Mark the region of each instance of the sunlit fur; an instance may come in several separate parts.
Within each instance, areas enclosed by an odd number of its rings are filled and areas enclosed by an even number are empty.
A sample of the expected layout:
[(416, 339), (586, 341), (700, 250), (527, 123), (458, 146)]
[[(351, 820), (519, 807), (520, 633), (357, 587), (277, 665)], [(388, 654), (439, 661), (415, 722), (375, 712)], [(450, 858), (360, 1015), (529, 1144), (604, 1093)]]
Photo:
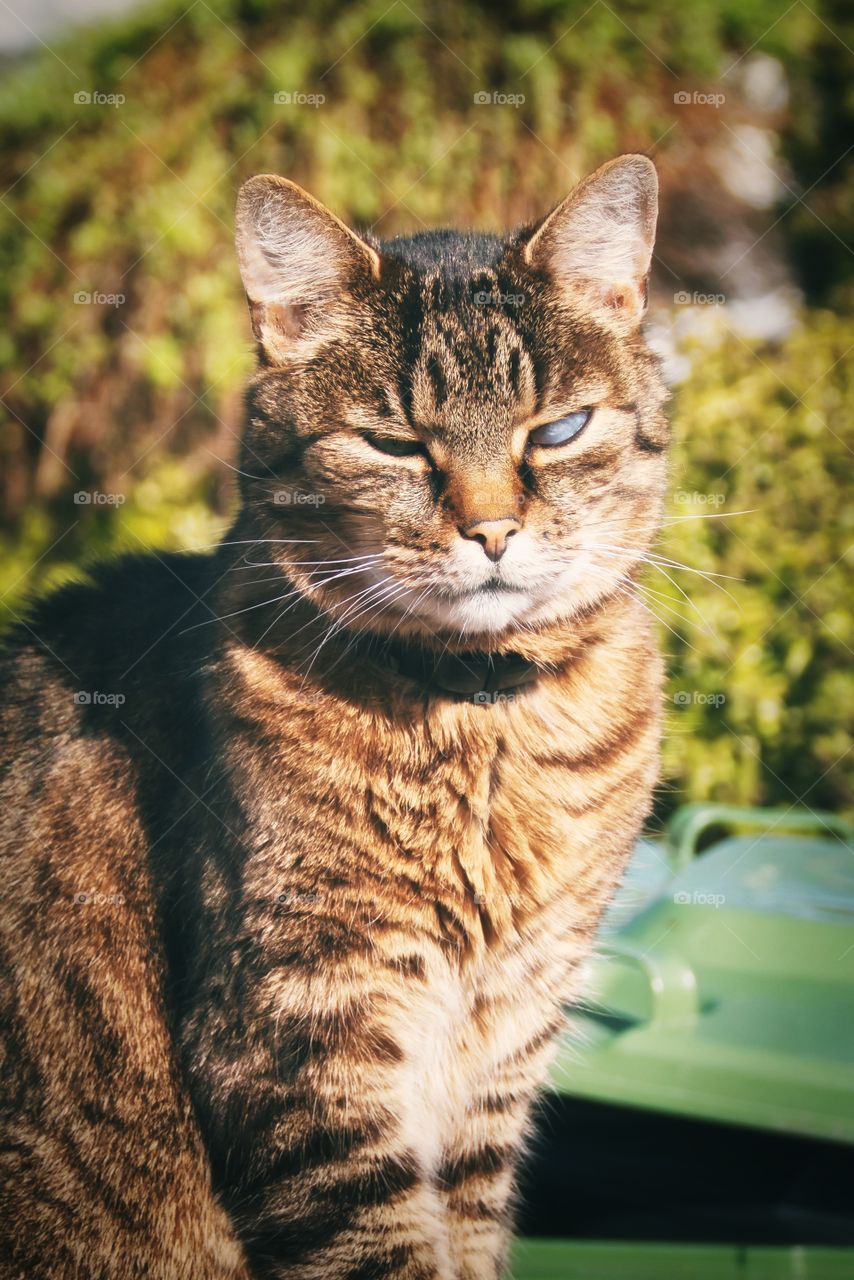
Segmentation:
[[(664, 479), (663, 389), (639, 331), (654, 222), (655, 180), (649, 161), (630, 156), (605, 167), (540, 224), (504, 238), (447, 232), (367, 245), (291, 183), (267, 177), (245, 187), (238, 208), (238, 251), (261, 361), (248, 393), (238, 519), (212, 555), (135, 557), (104, 566), (36, 606), (3, 657), (2, 845), (9, 891), (0, 922), (3, 969), (2, 1234), (10, 1275), (97, 1280), (499, 1280), (509, 1253), (517, 1172), (532, 1112), (597, 928), (648, 811), (658, 765), (661, 670), (650, 623), (632, 580), (656, 530)], [(537, 681), (496, 699), (455, 698), (395, 665), (390, 646), (404, 640), (407, 652), (484, 649), (521, 654), (540, 669)], [(581, 436), (553, 450), (529, 447), (530, 430), (585, 406), (595, 411)], [(503, 559), (489, 559), (471, 524), (499, 516), (516, 522)], [(392, 458), (369, 441), (393, 433), (422, 443), (421, 455)]]

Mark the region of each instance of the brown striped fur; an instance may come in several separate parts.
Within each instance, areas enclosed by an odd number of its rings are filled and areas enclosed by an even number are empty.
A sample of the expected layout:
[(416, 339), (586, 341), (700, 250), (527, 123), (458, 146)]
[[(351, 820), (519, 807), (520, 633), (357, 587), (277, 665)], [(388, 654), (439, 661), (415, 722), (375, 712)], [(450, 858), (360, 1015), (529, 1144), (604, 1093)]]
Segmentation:
[[(664, 480), (662, 386), (639, 332), (655, 215), (655, 180), (650, 162), (629, 156), (601, 170), (542, 223), (504, 239), (443, 233), (385, 244), (360, 239), (291, 183), (263, 177), (243, 188), (237, 242), (261, 360), (249, 391), (239, 519), (214, 556), (122, 560), (37, 606), (5, 660), (3, 777), (5, 1037), (3, 1167), (5, 1276), (98, 1279), (495, 1280), (503, 1273), (512, 1226), (515, 1175), (530, 1115), (596, 928), (648, 809), (658, 761), (660, 661), (632, 579), (657, 527)], [(537, 682), (487, 702), (452, 696), (395, 671), (391, 642), (426, 651), (520, 653), (542, 668)], [(532, 430), (590, 405), (596, 410), (579, 439), (551, 450), (531, 444)], [(495, 566), (472, 528), (497, 519), (515, 527)], [(121, 695), (122, 702), (74, 698), (75, 689)], [(387, 435), (409, 443), (405, 457), (383, 451)]]

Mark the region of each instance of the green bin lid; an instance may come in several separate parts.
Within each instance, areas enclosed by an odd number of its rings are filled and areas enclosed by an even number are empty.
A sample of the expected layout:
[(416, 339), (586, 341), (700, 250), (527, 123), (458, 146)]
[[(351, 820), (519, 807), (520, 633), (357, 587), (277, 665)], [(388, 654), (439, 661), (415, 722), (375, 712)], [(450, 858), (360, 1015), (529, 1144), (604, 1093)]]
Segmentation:
[[(592, 1099), (854, 1143), (854, 830), (830, 815), (745, 811), (706, 806), (678, 814), (664, 842), (641, 841), (623, 890), (606, 921), (594, 959), (588, 965), (584, 1003), (573, 1011), (574, 1030), (560, 1052), (551, 1077), (557, 1090)], [(722, 837), (696, 856), (704, 836), (714, 829)]]

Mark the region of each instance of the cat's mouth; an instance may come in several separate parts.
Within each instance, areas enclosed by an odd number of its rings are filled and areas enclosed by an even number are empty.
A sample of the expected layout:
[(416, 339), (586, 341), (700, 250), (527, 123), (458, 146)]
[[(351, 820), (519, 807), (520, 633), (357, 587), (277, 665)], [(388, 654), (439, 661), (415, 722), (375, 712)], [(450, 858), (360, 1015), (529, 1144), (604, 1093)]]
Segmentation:
[(522, 594), (527, 592), (528, 588), (522, 585), (508, 582), (493, 576), (475, 587), (464, 589), (449, 589), (440, 593), (445, 598), (451, 600), (462, 600), (508, 593)]

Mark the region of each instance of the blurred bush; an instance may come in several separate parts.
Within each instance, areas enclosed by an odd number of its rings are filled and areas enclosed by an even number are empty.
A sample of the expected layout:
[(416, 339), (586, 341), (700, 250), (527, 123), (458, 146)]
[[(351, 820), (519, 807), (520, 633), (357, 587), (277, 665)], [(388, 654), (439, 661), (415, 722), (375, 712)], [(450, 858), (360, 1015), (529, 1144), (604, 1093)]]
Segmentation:
[(854, 625), (851, 608), (851, 577), (854, 566), (854, 432), (851, 425), (854, 377), (848, 355), (854, 344), (854, 323), (815, 310), (776, 348), (757, 347), (724, 330), (716, 343), (694, 341), (689, 350), (693, 368), (675, 396), (673, 468), (669, 512), (660, 549), (663, 559), (685, 563), (691, 572), (665, 566), (648, 575), (649, 605), (661, 619), (663, 645), (671, 660), (662, 809), (683, 798), (789, 805), (797, 802), (837, 810), (851, 806), (851, 752), (854, 745)]
[[(446, 221), (485, 227), (535, 217), (592, 166), (622, 150), (655, 150), (664, 186), (659, 294), (704, 283), (692, 270), (691, 226), (684, 246), (686, 193), (706, 212), (696, 246), (728, 227), (703, 160), (731, 128), (710, 108), (674, 110), (674, 91), (726, 84), (730, 124), (751, 119), (736, 90), (740, 64), (760, 51), (784, 65), (790, 98), (773, 119), (786, 147), (785, 203), (756, 215), (784, 239), (814, 307), (851, 298), (851, 251), (843, 244), (851, 210), (850, 169), (838, 141), (850, 125), (852, 96), (844, 94), (847, 13), (840, 0), (786, 7), (769, 0), (636, 0), (616, 7), (579, 0), (515, 0), (500, 8), (475, 0), (457, 5), (322, 0), (310, 8), (271, 0), (171, 0), (42, 50), (7, 73), (0, 94), (0, 131), (5, 176), (0, 214), (0, 299), (6, 320), (0, 340), (1, 598), (7, 618), (19, 614), (27, 593), (79, 572), (86, 558), (142, 545), (184, 547), (210, 544), (227, 520), (243, 383), (253, 358), (231, 243), (233, 200), (239, 181), (263, 170), (291, 175), (351, 220), (384, 236)], [(725, 330), (694, 344), (691, 375), (676, 393), (674, 494), (724, 494), (723, 503), (674, 497), (673, 516), (752, 510), (731, 520), (676, 520), (668, 526), (662, 554), (730, 582), (663, 566), (648, 578), (673, 668), (672, 693), (688, 692), (689, 703), (673, 703), (662, 812), (683, 796), (788, 803), (808, 788), (811, 805), (851, 805), (844, 759), (851, 732), (850, 620), (841, 581), (849, 535), (842, 485), (851, 450), (846, 323), (810, 306), (785, 342), (752, 347)], [(79, 505), (80, 491), (119, 495), (122, 503)], [(517, 104), (478, 105), (482, 91), (514, 95)], [(797, 197), (812, 186), (820, 223)]]

